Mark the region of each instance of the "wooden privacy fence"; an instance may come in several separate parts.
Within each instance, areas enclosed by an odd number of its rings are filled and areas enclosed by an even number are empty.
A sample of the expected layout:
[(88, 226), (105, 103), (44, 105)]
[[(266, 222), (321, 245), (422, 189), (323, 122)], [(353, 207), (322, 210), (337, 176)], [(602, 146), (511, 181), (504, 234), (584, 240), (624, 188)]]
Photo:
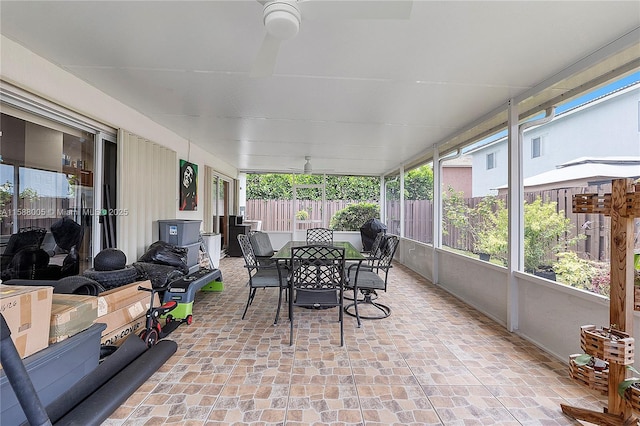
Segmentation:
[[(246, 200), (245, 219), (250, 220), (262, 220), (262, 230), (273, 231), (292, 231), (293, 212), (306, 211), (309, 215), (308, 220), (314, 220), (318, 221), (322, 219), (322, 201), (297, 200), (297, 204), (294, 211), (294, 200)], [(338, 200), (326, 202), (326, 211), (324, 216), (327, 227), (331, 219), (337, 211), (341, 210), (352, 204), (360, 203), (363, 201)], [(365, 202), (377, 204), (377, 201), (365, 201)]]
[[(592, 260), (607, 261), (610, 251), (610, 218), (600, 214), (572, 213), (572, 195), (583, 193), (600, 193), (611, 191), (611, 183), (602, 185), (579, 188), (571, 188), (529, 192), (525, 192), (525, 199), (529, 204), (539, 197), (545, 202), (555, 202), (557, 211), (564, 211), (564, 216), (570, 219), (572, 232), (567, 237), (571, 238), (582, 233), (585, 237), (566, 249), (575, 252), (581, 257)], [(262, 229), (272, 231), (292, 231), (293, 200), (247, 200), (246, 219), (262, 220)], [(427, 243), (433, 243), (433, 204), (431, 200), (405, 200), (405, 237)], [(443, 246), (473, 252), (473, 241), (471, 236), (453, 226), (446, 226), (443, 233)], [(400, 234), (400, 201), (388, 201), (386, 205), (387, 233)], [(300, 201), (295, 211), (304, 209), (309, 212), (311, 220), (319, 220), (322, 208), (322, 201)], [(326, 221), (328, 226), (331, 217), (338, 211), (358, 201), (327, 201)], [(483, 197), (464, 199), (468, 206), (472, 208), (482, 201)], [(506, 202), (506, 196), (499, 196)], [(640, 242), (636, 242), (636, 247)]]

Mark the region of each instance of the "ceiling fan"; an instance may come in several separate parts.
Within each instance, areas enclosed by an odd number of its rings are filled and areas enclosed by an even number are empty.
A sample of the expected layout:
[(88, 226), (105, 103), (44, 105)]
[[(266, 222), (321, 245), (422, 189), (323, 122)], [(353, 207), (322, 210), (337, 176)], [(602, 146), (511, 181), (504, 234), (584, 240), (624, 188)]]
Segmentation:
[(302, 169), (296, 168), (292, 168), (291, 170), (295, 173), (301, 173), (306, 175), (310, 175), (315, 173), (318, 174), (324, 174), (328, 172), (332, 172), (335, 170), (331, 169), (327, 169), (315, 170), (312, 165), (311, 162), (311, 156), (306, 156), (304, 157), (305, 161), (305, 164), (304, 164)]
[(319, 20), (328, 19), (409, 19), (413, 2), (409, 0), (360, 0), (356, 1), (348, 0), (337, 1), (315, 0), (257, 0), (263, 6), (263, 21), (266, 31), (265, 36), (250, 73), (250, 77), (264, 77), (273, 74), (281, 41), (290, 40), (297, 35), (303, 19)]

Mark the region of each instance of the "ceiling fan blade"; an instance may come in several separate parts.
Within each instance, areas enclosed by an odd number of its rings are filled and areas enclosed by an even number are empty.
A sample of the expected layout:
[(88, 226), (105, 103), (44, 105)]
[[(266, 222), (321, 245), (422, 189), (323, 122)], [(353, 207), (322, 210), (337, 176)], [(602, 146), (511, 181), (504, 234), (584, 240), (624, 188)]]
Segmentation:
[(413, 4), (412, 0), (299, 0), (298, 5), (304, 19), (319, 20), (354, 19), (409, 19), (410, 17)]
[(254, 78), (259, 77), (266, 77), (272, 75), (274, 71), (280, 44), (280, 40), (272, 36), (267, 32), (259, 50), (250, 73), (250, 77)]

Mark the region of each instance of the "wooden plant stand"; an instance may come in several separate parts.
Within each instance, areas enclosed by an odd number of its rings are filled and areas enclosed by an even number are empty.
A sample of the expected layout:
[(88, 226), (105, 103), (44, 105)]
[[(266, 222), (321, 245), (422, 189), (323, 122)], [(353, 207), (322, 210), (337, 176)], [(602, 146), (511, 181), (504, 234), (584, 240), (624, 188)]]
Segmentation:
[[(634, 218), (640, 217), (640, 185), (635, 184), (635, 191), (632, 191), (633, 186), (630, 179), (617, 179), (612, 181), (612, 193), (601, 196), (597, 194), (580, 194), (573, 197), (573, 213), (600, 213), (611, 217), (611, 250), (610, 261), (611, 265), (610, 276), (610, 327), (633, 335), (634, 289), (634, 268), (633, 255), (634, 233)], [(601, 425), (637, 425), (638, 419), (632, 414), (632, 409), (617, 392), (618, 384), (626, 378), (627, 370), (624, 363), (610, 362), (608, 384), (608, 406), (601, 412), (561, 404), (562, 411), (573, 418)]]

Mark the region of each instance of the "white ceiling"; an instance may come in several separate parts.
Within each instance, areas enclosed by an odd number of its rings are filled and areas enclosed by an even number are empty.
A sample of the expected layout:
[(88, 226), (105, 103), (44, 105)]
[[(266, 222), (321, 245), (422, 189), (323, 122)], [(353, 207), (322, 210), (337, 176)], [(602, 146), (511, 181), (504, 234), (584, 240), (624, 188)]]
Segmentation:
[[(458, 134), (474, 122), (597, 51), (640, 27), (640, 2), (588, 1), (413, 1), (410, 19), (388, 20), (303, 19), (298, 36), (282, 43), (272, 77), (252, 78), (249, 74), (265, 34), (262, 22), (262, 5), (256, 0), (214, 1), (4, 1), (0, 2), (0, 32), (210, 152), (239, 169), (255, 171), (285, 171), (303, 168), (304, 156), (311, 155), (314, 169), (331, 169), (337, 173), (380, 174), (390, 170)], [(305, 0), (338, 13), (355, 2), (318, 0)], [(555, 87), (556, 96), (572, 87)], [(358, 1), (355, 8), (368, 8), (367, 2)], [(640, 57), (640, 47), (633, 48), (631, 56)]]

